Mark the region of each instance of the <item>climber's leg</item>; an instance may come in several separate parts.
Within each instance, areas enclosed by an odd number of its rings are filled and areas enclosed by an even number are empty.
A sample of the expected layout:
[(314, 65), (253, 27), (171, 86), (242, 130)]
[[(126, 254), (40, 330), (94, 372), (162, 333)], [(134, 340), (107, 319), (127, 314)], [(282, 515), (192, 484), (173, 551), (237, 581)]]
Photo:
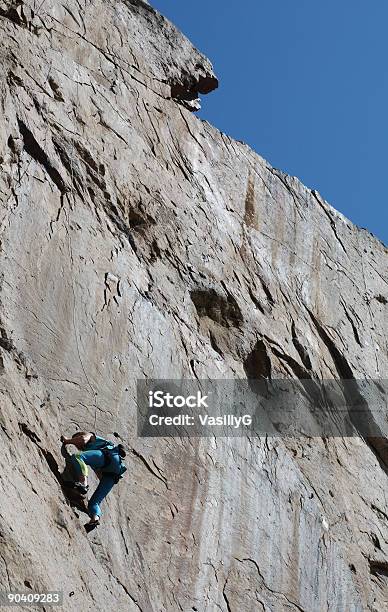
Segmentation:
[(90, 499), (88, 504), (89, 514), (92, 521), (98, 520), (101, 514), (100, 504), (108, 494), (116, 483), (116, 479), (114, 475), (103, 474), (98, 486), (94, 493)]
[(105, 458), (103, 453), (98, 450), (92, 450), (75, 453), (71, 458), (75, 473), (81, 486), (86, 489), (87, 485), (88, 469), (88, 465), (94, 469), (99, 469), (103, 467), (105, 462)]

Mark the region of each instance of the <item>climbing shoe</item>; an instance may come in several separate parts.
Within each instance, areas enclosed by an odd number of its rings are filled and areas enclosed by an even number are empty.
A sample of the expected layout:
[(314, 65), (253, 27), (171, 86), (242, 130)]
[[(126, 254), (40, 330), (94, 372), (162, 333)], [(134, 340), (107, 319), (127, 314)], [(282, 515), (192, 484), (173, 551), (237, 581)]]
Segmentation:
[(92, 520), (84, 526), (87, 533), (89, 533), (99, 526), (100, 524), (100, 519), (98, 518), (94, 520)]
[(75, 483), (74, 484), (74, 488), (75, 490), (83, 495), (86, 495), (88, 491), (89, 488), (88, 485), (84, 485), (78, 482), (77, 482)]

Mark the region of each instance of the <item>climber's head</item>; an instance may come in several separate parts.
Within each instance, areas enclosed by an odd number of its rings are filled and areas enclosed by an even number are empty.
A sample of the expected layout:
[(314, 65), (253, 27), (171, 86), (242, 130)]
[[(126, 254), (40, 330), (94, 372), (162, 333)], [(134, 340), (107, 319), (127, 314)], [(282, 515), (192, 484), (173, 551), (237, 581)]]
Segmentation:
[(71, 439), (71, 443), (76, 446), (79, 450), (83, 450), (86, 446), (89, 441), (93, 438), (94, 434), (93, 434), (89, 432), (78, 431), (73, 434), (73, 435)]

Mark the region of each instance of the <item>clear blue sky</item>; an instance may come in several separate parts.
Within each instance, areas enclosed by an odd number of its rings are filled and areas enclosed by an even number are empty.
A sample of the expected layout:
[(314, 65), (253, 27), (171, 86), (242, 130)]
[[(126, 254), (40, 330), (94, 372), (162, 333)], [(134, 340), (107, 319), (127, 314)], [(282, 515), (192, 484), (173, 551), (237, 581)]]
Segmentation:
[(220, 90), (204, 97), (200, 116), (236, 139), (244, 141), (276, 167), (301, 179), (308, 187), (317, 189), (325, 199), (359, 226), (365, 227), (388, 245), (388, 4), (387, 0), (249, 0), (237, 2), (229, 0), (150, 0), (151, 4), (176, 24), (211, 61), (220, 80)]

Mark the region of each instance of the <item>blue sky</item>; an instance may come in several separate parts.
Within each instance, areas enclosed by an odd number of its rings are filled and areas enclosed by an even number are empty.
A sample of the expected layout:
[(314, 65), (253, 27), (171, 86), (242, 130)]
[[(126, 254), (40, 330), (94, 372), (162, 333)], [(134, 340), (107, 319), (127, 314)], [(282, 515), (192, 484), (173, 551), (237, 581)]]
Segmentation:
[(317, 189), (325, 199), (359, 226), (366, 228), (388, 245), (387, 167), (388, 161), (388, 1), (382, 0), (248, 0), (237, 2), (221, 0), (198, 0), (194, 3), (183, 0), (151, 0), (151, 4), (175, 23), (212, 62), (220, 81), (220, 90), (203, 98), (201, 116), (231, 136), (247, 143), (274, 166), (300, 178), (308, 187)]

